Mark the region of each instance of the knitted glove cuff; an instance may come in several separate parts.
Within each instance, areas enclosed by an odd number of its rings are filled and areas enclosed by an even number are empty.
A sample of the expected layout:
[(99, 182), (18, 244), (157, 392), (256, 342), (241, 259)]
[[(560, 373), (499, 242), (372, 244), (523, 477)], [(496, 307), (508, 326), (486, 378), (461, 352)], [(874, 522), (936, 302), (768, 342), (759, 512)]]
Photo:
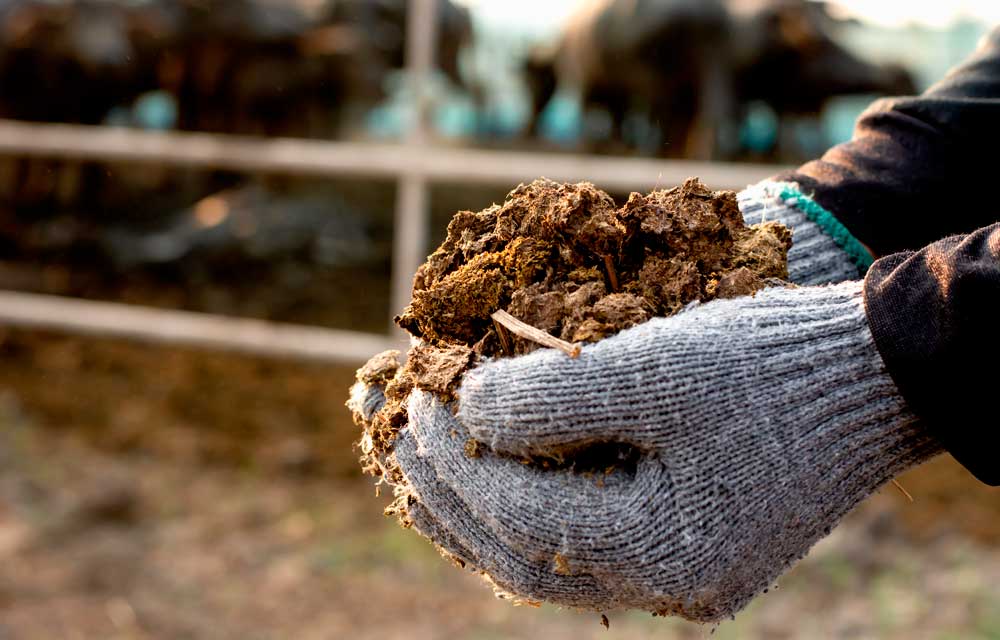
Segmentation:
[(737, 195), (740, 208), (748, 225), (769, 221), (777, 221), (790, 228), (793, 234), (793, 245), (789, 253), (789, 277), (792, 282), (802, 285), (815, 285), (858, 279), (872, 263), (872, 257), (864, 247), (829, 211), (801, 192), (796, 184), (765, 180), (742, 191)]

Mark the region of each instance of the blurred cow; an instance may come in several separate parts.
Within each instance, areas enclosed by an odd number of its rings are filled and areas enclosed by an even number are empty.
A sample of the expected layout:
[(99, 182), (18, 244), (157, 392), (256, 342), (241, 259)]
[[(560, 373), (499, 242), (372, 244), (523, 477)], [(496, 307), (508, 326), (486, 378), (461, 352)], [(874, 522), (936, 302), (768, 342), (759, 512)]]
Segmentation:
[(156, 87), (154, 68), (158, 38), (166, 34), (156, 32), (156, 18), (145, 6), (140, 10), (122, 4), (105, 0), (67, 0), (54, 2), (41, 0), (5, 0), (0, 3), (0, 116), (37, 121), (55, 121), (94, 124), (100, 123), (115, 106), (130, 102), (144, 92)]
[[(357, 25), (369, 40), (372, 51), (390, 69), (401, 69), (405, 66), (406, 43), (406, 27), (410, 2), (406, 0), (331, 0), (328, 21), (334, 24), (346, 24)], [(435, 53), (435, 64), (457, 87), (468, 87), (468, 79), (463, 76), (460, 67), (461, 51), (471, 44), (473, 35), (472, 23), (469, 10), (449, 0), (437, 0), (437, 45)]]
[(737, 152), (738, 129), (747, 105), (756, 100), (769, 105), (781, 119), (794, 114), (818, 114), (827, 99), (835, 95), (864, 93), (903, 94), (915, 91), (910, 75), (899, 67), (883, 67), (862, 60), (837, 43), (831, 34), (835, 23), (821, 3), (799, 0), (588, 0), (567, 23), (556, 49), (547, 60), (532, 59), (526, 67), (530, 86), (542, 88), (534, 94), (535, 118), (556, 90), (552, 77), (580, 93), (584, 107), (602, 107), (611, 117), (613, 141), (621, 141), (625, 117), (636, 113), (648, 116), (662, 131), (664, 155), (700, 158), (729, 157)]
[[(401, 0), (228, 0), (219, 3), (200, 0), (0, 0), (0, 117), (93, 124), (107, 120), (116, 109), (130, 108), (143, 93), (158, 90), (174, 99), (175, 123), (180, 129), (245, 134), (328, 137), (338, 132), (347, 114), (359, 114), (386, 97), (387, 74), (404, 66), (407, 1)], [(439, 0), (438, 66), (457, 86), (465, 86), (459, 68), (459, 51), (471, 41), (472, 27), (468, 11), (447, 0)]]
[(181, 16), (180, 26), (161, 53), (157, 66), (159, 86), (174, 96), (177, 103), (179, 129), (226, 133), (280, 135), (322, 135), (329, 132), (320, 119), (314, 119), (317, 103), (332, 111), (342, 97), (336, 89), (336, 69), (326, 66), (323, 61), (303, 55), (299, 39), (315, 25), (315, 18), (294, 3), (277, 3), (252, 0), (228, 0), (224, 3), (204, 3), (197, 0), (155, 0)]
[[(158, 0), (184, 4), (188, 24), (161, 66), (161, 85), (178, 96), (181, 128), (236, 133), (315, 137), (328, 137), (342, 132), (345, 125), (357, 124), (350, 119), (385, 98), (387, 74), (404, 66), (407, 7), (405, 0), (330, 0), (326, 2), (276, 3), (259, 0), (236, 0), (210, 8), (194, 0)], [(467, 11), (446, 0), (440, 0), (438, 65), (458, 86), (462, 84), (458, 61), (460, 49), (471, 40), (471, 22)]]
[[(158, 88), (157, 63), (161, 52), (178, 28), (180, 17), (149, 1), (117, 2), (106, 0), (0, 0), (0, 117), (37, 121), (96, 124), (109, 121), (117, 110), (128, 107), (141, 96)], [(18, 217), (30, 219), (54, 215), (61, 209), (90, 209), (103, 214), (110, 204), (109, 196), (167, 186), (183, 172), (174, 171), (171, 175), (148, 169), (142, 172), (140, 183), (134, 185), (121, 173), (111, 176), (108, 167), (92, 162), (7, 157), (0, 159), (0, 205), (15, 207)]]

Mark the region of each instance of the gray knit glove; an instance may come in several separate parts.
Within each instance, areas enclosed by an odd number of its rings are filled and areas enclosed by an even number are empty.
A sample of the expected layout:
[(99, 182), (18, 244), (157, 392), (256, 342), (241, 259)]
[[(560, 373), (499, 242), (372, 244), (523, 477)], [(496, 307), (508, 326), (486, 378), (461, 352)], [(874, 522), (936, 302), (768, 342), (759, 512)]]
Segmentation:
[[(883, 367), (864, 315), (860, 281), (825, 287), (767, 289), (752, 297), (713, 301), (666, 319), (656, 319), (585, 348), (577, 360), (551, 350), (489, 362), (468, 373), (461, 390), (458, 416), (428, 393), (414, 392), (409, 401), (409, 425), (397, 440), (396, 454), (417, 498), (411, 510), (416, 527), (457, 557), (489, 575), (501, 591), (523, 598), (596, 609), (639, 608), (710, 622), (733, 615), (804, 554), (856, 504), (895, 475), (939, 452), (940, 447), (915, 421)], [(596, 472), (573, 467), (582, 454), (591, 460), (596, 448), (622, 456)], [(525, 464), (524, 455), (562, 459), (563, 465)], [(475, 458), (467, 455), (470, 437), (483, 444)], [(626, 455), (620, 444), (635, 448)]]
[(800, 191), (796, 184), (766, 180), (746, 188), (737, 194), (738, 203), (746, 224), (751, 225), (767, 221), (778, 221), (792, 231), (793, 243), (788, 255), (789, 281), (802, 285), (818, 285), (858, 279), (872, 263), (871, 255), (832, 214)]

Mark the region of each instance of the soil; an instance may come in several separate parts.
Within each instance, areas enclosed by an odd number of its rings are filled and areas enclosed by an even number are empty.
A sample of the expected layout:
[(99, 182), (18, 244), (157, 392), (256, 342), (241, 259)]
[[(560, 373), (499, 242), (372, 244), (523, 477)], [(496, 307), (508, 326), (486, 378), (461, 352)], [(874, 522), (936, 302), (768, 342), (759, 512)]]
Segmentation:
[(691, 302), (753, 294), (768, 284), (787, 278), (787, 252), (791, 244), (791, 232), (776, 222), (746, 227), (733, 191), (712, 191), (694, 177), (678, 187), (642, 195), (633, 192), (623, 206), (590, 183), (562, 184), (543, 179), (513, 189), (504, 202), (478, 212), (460, 211), (451, 221), (445, 241), (415, 273), (413, 300), (395, 321), (418, 341), (408, 352), (406, 362), (400, 365), (394, 352), (379, 354), (357, 373), (359, 382), (385, 386), (386, 404), (369, 422), (357, 414), (354, 419), (362, 427), (361, 460), (364, 470), (403, 490), (406, 482), (392, 455), (395, 436), (406, 423), (406, 399), (415, 387), (451, 400), (464, 372), (483, 358), (522, 355), (541, 347), (535, 342), (512, 334), (492, 318), (498, 310), (568, 343), (592, 343), (655, 317), (676, 314)]

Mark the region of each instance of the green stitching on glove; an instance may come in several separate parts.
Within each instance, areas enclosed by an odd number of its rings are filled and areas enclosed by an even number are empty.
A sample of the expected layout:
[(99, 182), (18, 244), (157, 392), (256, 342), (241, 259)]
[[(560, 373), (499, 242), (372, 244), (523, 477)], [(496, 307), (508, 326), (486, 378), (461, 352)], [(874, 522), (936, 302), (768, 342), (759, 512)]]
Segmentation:
[(788, 204), (797, 208), (803, 212), (837, 243), (851, 258), (862, 272), (866, 272), (875, 260), (868, 251), (834, 215), (814, 200), (800, 191), (794, 186), (784, 183), (778, 196)]

